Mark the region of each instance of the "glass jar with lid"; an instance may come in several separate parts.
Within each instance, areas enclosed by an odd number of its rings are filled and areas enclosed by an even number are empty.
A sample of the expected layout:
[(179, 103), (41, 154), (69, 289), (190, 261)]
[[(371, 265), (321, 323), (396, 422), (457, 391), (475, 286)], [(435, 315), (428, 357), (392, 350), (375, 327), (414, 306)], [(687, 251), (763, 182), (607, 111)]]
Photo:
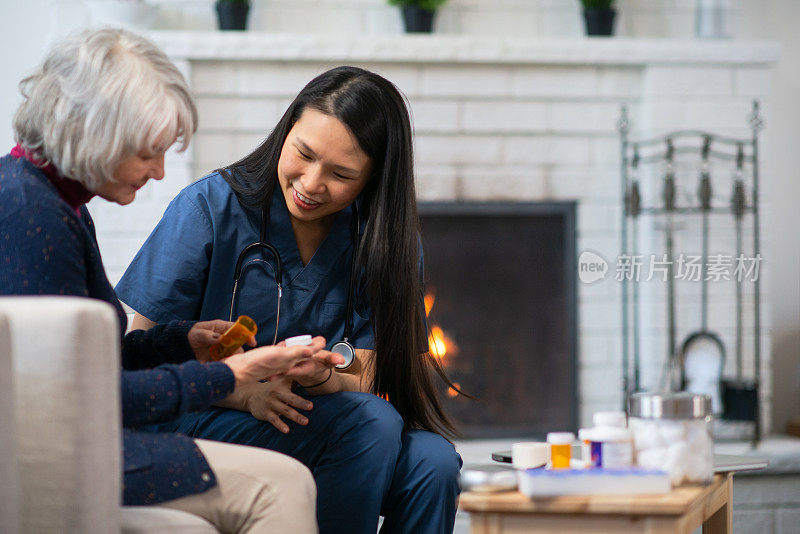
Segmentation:
[(712, 407), (710, 396), (680, 392), (676, 393), (635, 393), (628, 400), (629, 427), (633, 434), (635, 456), (637, 465), (648, 468), (664, 470), (668, 473), (673, 486), (689, 483), (709, 483), (713, 475)]

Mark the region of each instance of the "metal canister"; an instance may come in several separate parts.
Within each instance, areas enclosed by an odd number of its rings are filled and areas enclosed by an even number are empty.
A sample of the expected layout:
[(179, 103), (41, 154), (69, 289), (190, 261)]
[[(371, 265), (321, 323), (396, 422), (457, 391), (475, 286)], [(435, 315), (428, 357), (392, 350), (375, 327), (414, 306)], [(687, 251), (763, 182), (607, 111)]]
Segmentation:
[(713, 473), (712, 402), (710, 396), (682, 392), (678, 393), (635, 393), (628, 400), (629, 428), (633, 433), (636, 464), (644, 467), (663, 470), (668, 473), (674, 486), (689, 483), (706, 483), (711, 481)]

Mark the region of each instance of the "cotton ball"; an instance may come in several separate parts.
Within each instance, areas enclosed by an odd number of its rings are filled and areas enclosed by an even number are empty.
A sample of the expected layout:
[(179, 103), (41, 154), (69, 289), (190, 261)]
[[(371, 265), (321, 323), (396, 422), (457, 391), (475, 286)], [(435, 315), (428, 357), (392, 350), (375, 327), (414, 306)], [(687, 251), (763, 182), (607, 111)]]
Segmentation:
[(660, 439), (667, 444), (672, 444), (684, 440), (686, 436), (687, 426), (686, 424), (680, 421), (667, 421), (663, 421), (659, 428)]
[(683, 484), (685, 477), (685, 473), (683, 468), (678, 466), (671, 465), (667, 465), (666, 468), (670, 481), (670, 482), (673, 487)]
[(699, 450), (703, 450), (712, 448), (712, 441), (704, 421), (701, 420), (692, 422), (689, 426), (687, 434), (687, 439), (691, 446)]
[(667, 448), (661, 447), (656, 447), (645, 450), (637, 451), (637, 464), (642, 467), (653, 469), (664, 469), (664, 465), (667, 457)]
[(697, 450), (693, 455), (688, 476), (695, 482), (707, 482), (711, 480), (714, 471), (713, 460), (713, 455), (712, 450), (708, 448)]
[(649, 421), (637, 421), (633, 428), (635, 446), (637, 450), (645, 450), (660, 447), (664, 445), (660, 437), (657, 424)]
[(709, 481), (711, 477), (713, 468), (712, 466), (712, 462), (708, 460), (707, 455), (699, 453), (695, 453), (690, 458), (686, 466), (686, 476), (689, 482), (694, 482), (696, 483)]
[(670, 475), (671, 482), (675, 485), (680, 484), (683, 480), (687, 473), (687, 468), (692, 456), (692, 452), (686, 442), (680, 441), (671, 445), (667, 449), (665, 466)]
[(684, 441), (679, 441), (672, 444), (667, 448), (667, 454), (668, 460), (673, 460), (677, 462), (685, 463), (691, 455), (691, 450), (688, 444)]

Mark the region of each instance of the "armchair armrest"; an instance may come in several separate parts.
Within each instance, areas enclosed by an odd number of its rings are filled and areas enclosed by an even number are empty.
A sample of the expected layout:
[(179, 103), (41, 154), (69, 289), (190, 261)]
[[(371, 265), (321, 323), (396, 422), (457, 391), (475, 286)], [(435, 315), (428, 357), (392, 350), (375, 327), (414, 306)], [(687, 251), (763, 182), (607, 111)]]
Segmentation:
[(18, 480), (17, 475), (14, 412), (14, 391), (10, 331), (10, 326), (7, 318), (0, 310), (0, 482), (0, 531), (10, 534), (17, 534), (19, 530), (19, 517), (17, 493)]
[(82, 532), (86, 533), (117, 532), (119, 528), (121, 421), (119, 393), (120, 347), (118, 320), (112, 306), (94, 299), (71, 297), (0, 297), (0, 313), (9, 319), (14, 371), (14, 389), (19, 500), (21, 527), (25, 532)]

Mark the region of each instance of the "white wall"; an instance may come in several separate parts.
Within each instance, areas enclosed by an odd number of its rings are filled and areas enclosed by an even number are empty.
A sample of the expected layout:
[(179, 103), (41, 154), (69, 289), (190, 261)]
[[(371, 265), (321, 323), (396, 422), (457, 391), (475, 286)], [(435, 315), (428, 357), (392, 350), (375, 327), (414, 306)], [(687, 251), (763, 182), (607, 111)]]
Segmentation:
[(50, 2), (46, 0), (32, 0), (25, 2), (14, 0), (1, 0), (0, 8), (4, 14), (0, 19), (0, 47), (3, 67), (0, 85), (0, 152), (6, 154), (14, 142), (10, 124), (20, 100), (17, 84), (41, 57), (45, 49), (50, 23), (48, 16), (41, 20), (41, 14), (46, 12)]
[(744, 7), (741, 36), (745, 37), (777, 40), (782, 46), (782, 56), (778, 68), (773, 71), (771, 87), (770, 104), (766, 117), (764, 161), (764, 187), (768, 202), (764, 211), (769, 231), (764, 237), (769, 244), (770, 256), (765, 259), (771, 270), (771, 287), (767, 288), (772, 297), (770, 310), (773, 346), (773, 429), (783, 431), (789, 418), (800, 417), (800, 239), (797, 232), (800, 224), (800, 109), (800, 34), (797, 30), (800, 19), (800, 3), (796, 0), (749, 0)]
[(86, 16), (82, 2), (63, 0), (0, 0), (0, 59), (3, 63), (0, 78), (0, 153), (6, 154), (14, 142), (11, 124), (15, 111), (21, 100), (18, 88), (19, 81), (33, 70), (44, 54), (49, 44), (56, 38), (86, 23)]

